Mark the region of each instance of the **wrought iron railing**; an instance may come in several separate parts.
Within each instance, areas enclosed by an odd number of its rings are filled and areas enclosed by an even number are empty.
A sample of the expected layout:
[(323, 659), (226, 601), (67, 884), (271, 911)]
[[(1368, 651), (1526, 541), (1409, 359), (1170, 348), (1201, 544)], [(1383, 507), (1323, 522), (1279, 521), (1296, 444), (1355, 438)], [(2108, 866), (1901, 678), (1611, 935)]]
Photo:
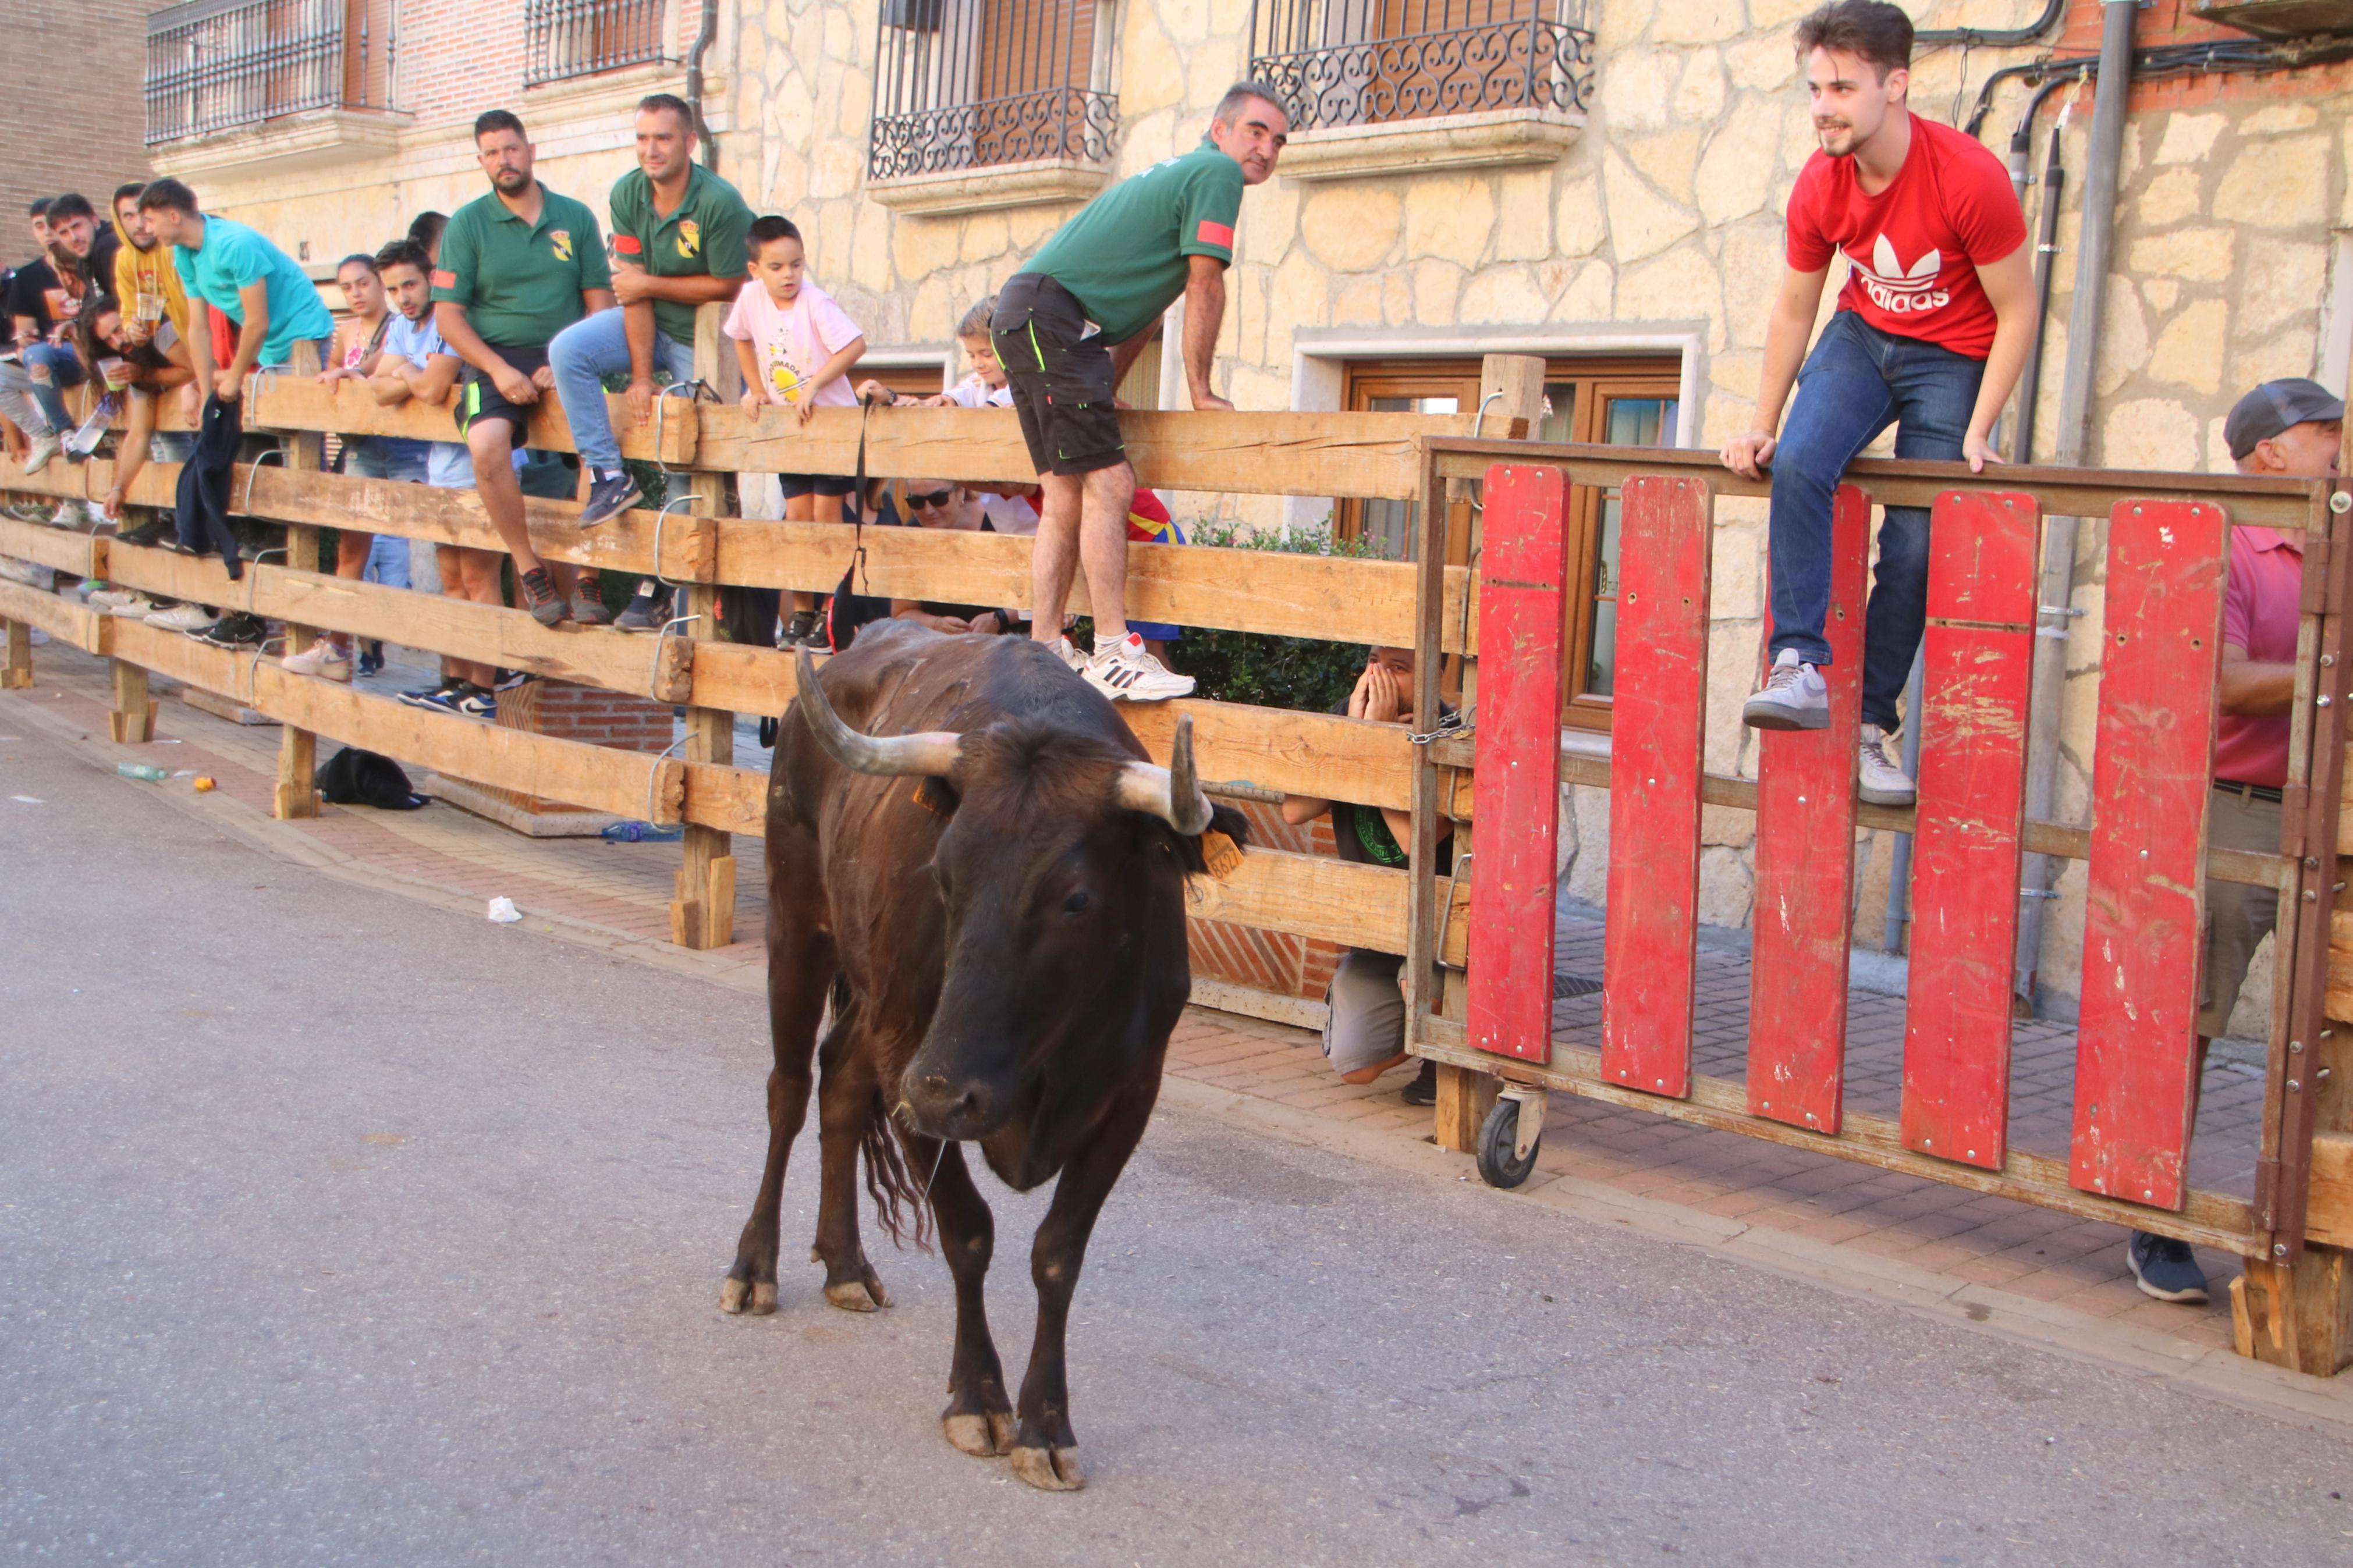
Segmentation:
[(1511, 109), (1582, 111), (1590, 91), (1594, 36), (1582, 26), (1583, 0), (1253, 0), (1250, 75), (1279, 89), (1292, 110), (1293, 132), (1338, 126), (1376, 124)]
[(534, 86), (670, 58), (666, 26), (669, 0), (525, 0), (525, 86)]
[(1049, 159), (1104, 163), (1113, 154), (1118, 132), (1118, 97), (1095, 88), (1105, 74), (1096, 26), (1096, 0), (881, 0), (869, 171), (871, 178), (886, 179)]
[(298, 111), (325, 108), (383, 106), (389, 58), (389, 0), (354, 6), (344, 0), (190, 0), (148, 16), (145, 82), (145, 142), (151, 145), (202, 135)]

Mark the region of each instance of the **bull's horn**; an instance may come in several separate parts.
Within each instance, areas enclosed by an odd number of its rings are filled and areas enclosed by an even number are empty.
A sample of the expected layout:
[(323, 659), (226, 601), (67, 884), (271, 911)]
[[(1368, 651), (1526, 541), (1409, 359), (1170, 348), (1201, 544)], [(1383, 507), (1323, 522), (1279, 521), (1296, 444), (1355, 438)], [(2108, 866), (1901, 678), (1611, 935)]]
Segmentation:
[(1123, 807), (1157, 816), (1180, 833), (1193, 835), (1204, 831), (1211, 821), (1211, 805), (1197, 781), (1192, 742), (1192, 718), (1188, 715), (1178, 716), (1170, 767), (1164, 768), (1145, 763), (1131, 762), (1124, 765), (1117, 786), (1117, 801)]
[(937, 731), (887, 737), (870, 736), (850, 729), (835, 710), (822, 690), (812, 658), (805, 647), (797, 649), (797, 706), (821, 746), (836, 761), (851, 771), (878, 775), (953, 775), (962, 737), (958, 733)]

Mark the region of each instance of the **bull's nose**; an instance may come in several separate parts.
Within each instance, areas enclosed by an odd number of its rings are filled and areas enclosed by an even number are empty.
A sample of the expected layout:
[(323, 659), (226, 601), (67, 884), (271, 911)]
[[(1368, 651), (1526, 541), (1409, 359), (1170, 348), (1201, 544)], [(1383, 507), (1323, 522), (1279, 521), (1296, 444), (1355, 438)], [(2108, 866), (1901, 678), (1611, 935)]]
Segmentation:
[(913, 1078), (907, 1085), (907, 1098), (922, 1130), (947, 1137), (968, 1137), (987, 1126), (989, 1098), (979, 1084), (970, 1081), (955, 1082), (942, 1075), (934, 1074)]

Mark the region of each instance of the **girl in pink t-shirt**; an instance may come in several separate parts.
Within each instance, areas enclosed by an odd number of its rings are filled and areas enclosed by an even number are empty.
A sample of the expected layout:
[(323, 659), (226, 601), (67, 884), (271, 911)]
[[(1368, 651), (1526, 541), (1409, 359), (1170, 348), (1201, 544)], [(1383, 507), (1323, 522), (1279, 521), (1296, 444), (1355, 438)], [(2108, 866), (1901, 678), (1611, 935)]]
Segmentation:
[[(742, 404), (748, 414), (768, 405), (793, 406), (805, 426), (818, 406), (855, 406), (848, 373), (865, 351), (864, 334), (829, 295), (805, 277), (805, 249), (797, 226), (779, 216), (757, 218), (749, 230), (751, 277), (740, 290), (722, 329), (733, 341), (746, 388)], [(850, 478), (801, 473), (778, 475), (786, 521), (843, 521), (842, 500), (853, 488)], [(822, 647), (826, 640), (814, 594), (796, 591), (792, 595), (794, 614), (781, 642)], [(765, 627), (753, 629), (754, 641), (765, 641)]]

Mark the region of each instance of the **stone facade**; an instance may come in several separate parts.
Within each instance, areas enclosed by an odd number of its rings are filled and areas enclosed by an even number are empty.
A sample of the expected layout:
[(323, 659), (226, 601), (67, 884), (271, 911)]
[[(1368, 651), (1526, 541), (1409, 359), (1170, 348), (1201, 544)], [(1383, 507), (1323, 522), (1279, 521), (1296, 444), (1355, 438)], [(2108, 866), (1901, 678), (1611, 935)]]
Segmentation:
[[(1353, 173), (1356, 153), (1293, 151), (1295, 168), (1245, 196), (1216, 379), (1241, 408), (1335, 407), (1345, 363), (1372, 356), (1646, 350), (1675, 357), (1683, 387), (1679, 444), (1710, 447), (1750, 421), (1768, 308), (1780, 274), (1782, 205), (1813, 140), (1788, 32), (1810, 0), (1593, 0), (1594, 83), (1580, 126), (1554, 127), (1482, 164), (1432, 150), (1403, 173)], [(2136, 89), (2086, 451), (2089, 462), (2123, 467), (2226, 469), (2220, 420), (2239, 391), (2270, 374), (2316, 374), (2341, 389), (2352, 316), (2349, 77), (2330, 66), (2284, 74), (2158, 82)], [(811, 269), (867, 330), (873, 361), (959, 370), (950, 329), (1051, 233), (1099, 172), (1065, 168), (1003, 174), (991, 206), (985, 170), (941, 199), (871, 188), (866, 174), (877, 46), (877, 0), (749, 0), (727, 12), (705, 66), (721, 168), (761, 210), (789, 213), (809, 235)], [(629, 163), (628, 103), (643, 91), (682, 85), (676, 68), (522, 91), (503, 63), (466, 76), (467, 92), (402, 112), (383, 153), (246, 174), (224, 144), (190, 164), (207, 201), (328, 258), (381, 243), (427, 205), (447, 209), (480, 190), (462, 123), (475, 108), (508, 102), (533, 124), (549, 183), (593, 202)], [(1130, 0), (1104, 10), (1121, 127), (1109, 176), (1131, 174), (1196, 143), (1212, 104), (1248, 65), (1250, 0)], [(1757, 668), (1764, 544), (1761, 504), (1725, 501), (1715, 547), (1708, 766), (1753, 773), (1754, 747), (1736, 713)], [(2098, 664), (2101, 527), (2084, 529), (2063, 735), (2062, 816), (2082, 819)], [(2042, 114), (2044, 129), (2067, 102), (2068, 184), (2043, 363), (2038, 452), (2054, 445), (2091, 92), (2065, 89)], [(1751, 826), (1744, 813), (1707, 813), (1704, 918), (1743, 926), (1751, 899)], [(1990, 71), (2050, 50), (1924, 50), (1912, 96), (1921, 112), (1955, 119)], [(1599, 902), (1606, 863), (1607, 798), (1572, 791), (1562, 836), (1571, 893)], [(2042, 967), (2052, 1006), (2071, 1011), (2083, 869), (2063, 876)], [(1266, 527), (1323, 513), (1321, 505), (1203, 495), (1171, 498), (1180, 516), (1224, 513)], [(1862, 838), (1857, 944), (1875, 943), (1882, 927), (1888, 845)], [(1923, 26), (2015, 26), (2027, 5), (1965, 0), (1928, 6)], [(2144, 44), (2216, 35), (2177, 0), (2142, 13)], [(2071, 58), (2096, 47), (2098, 5), (2073, 0), (2056, 52)], [(1984, 136), (2000, 151), (2023, 101), (2016, 83), (2000, 92)], [(1184, 402), (1173, 353), (1162, 374), (1163, 405)]]

